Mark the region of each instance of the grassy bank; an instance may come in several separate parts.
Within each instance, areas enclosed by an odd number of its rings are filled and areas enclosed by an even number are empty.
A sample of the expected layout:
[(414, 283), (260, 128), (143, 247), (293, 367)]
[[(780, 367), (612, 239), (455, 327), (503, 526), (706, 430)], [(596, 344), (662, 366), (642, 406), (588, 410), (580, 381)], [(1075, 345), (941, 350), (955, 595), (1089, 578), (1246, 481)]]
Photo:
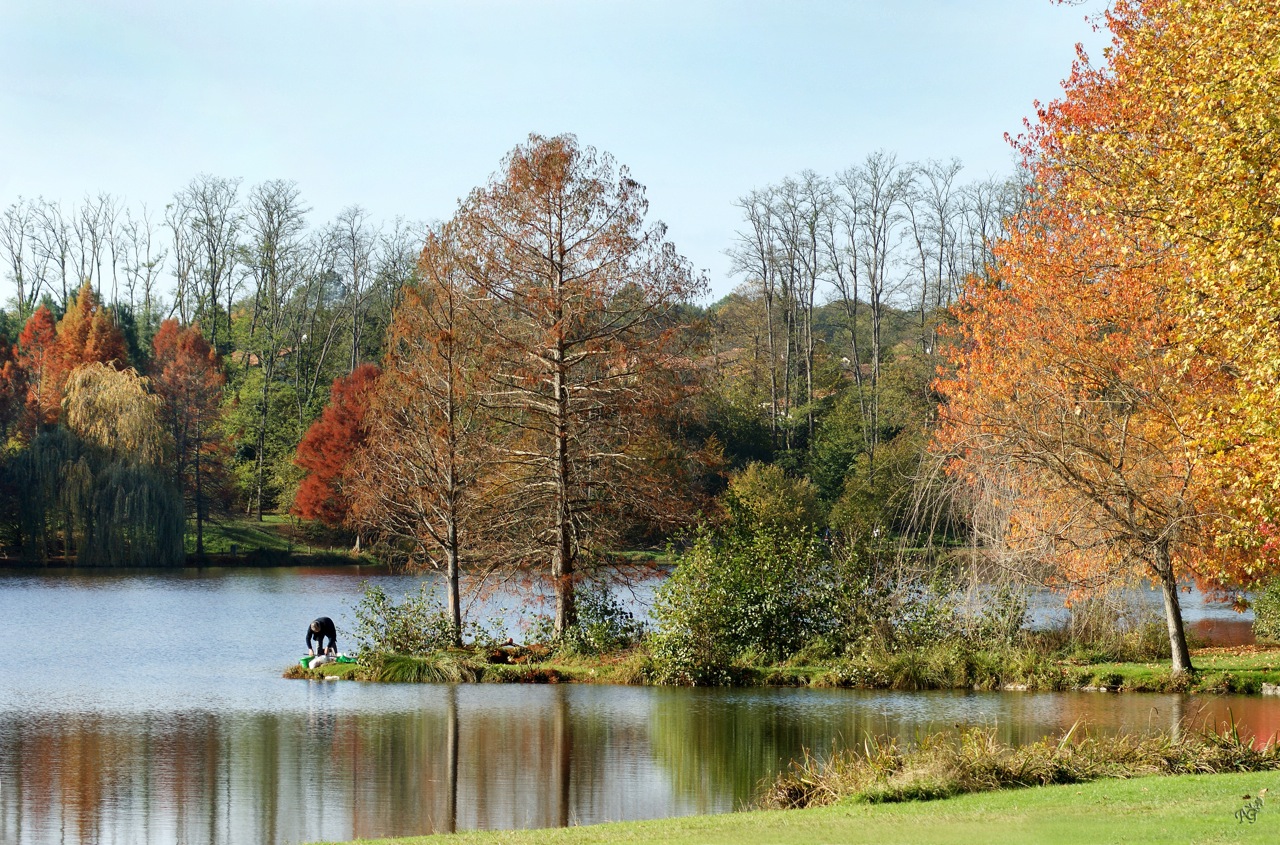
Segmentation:
[(467, 832), (446, 836), (359, 841), (404, 845), (611, 845), (615, 843), (672, 843), (678, 845), (764, 845), (768, 843), (839, 843), (889, 845), (926, 842), (941, 845), (985, 845), (997, 839), (1058, 845), (1198, 843), (1268, 843), (1280, 841), (1280, 801), (1266, 802), (1253, 823), (1238, 821), (1234, 814), (1262, 789), (1270, 790), (1264, 800), (1280, 794), (1280, 774), (1272, 773), (1152, 777), (967, 795), (942, 801), (868, 805), (847, 802), (809, 810), (761, 811), (547, 830)]
[[(948, 645), (891, 653), (874, 653), (843, 661), (800, 661), (779, 665), (735, 664), (727, 675), (738, 686), (798, 686), (912, 690), (945, 689), (1021, 689), (1047, 692), (1080, 689), (1138, 692), (1179, 692), (1259, 694), (1264, 684), (1280, 685), (1280, 646), (1251, 646), (1199, 649), (1192, 654), (1196, 671), (1189, 677), (1175, 677), (1163, 662), (1111, 662), (1083, 663), (1076, 660), (1050, 657), (1025, 649), (969, 650)], [(642, 649), (602, 656), (565, 654), (534, 647), (517, 649), (444, 653), (420, 658), (396, 657), (389, 666), (343, 669), (340, 677), (377, 681), (642, 684), (654, 682), (652, 659)], [(317, 674), (292, 666), (286, 676), (312, 678), (338, 673), (338, 667), (323, 667)]]
[(262, 522), (251, 516), (230, 514), (206, 521), (204, 527), (204, 559), (196, 559), (194, 522), (189, 522), (185, 548), (189, 564), (228, 566), (369, 565), (378, 565), (378, 561), (366, 555), (353, 555), (349, 544), (334, 533), (308, 523), (302, 523), (280, 514), (264, 514)]

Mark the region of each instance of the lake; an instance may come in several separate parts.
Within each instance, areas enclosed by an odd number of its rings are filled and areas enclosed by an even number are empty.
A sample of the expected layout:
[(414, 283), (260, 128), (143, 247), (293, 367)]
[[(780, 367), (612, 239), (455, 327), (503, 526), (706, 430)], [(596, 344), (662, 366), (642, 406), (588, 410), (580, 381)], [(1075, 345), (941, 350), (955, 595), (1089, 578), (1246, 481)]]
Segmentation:
[[(282, 680), (280, 673), (304, 651), (305, 625), (318, 614), (339, 622), (340, 648), (354, 647), (344, 631), (363, 579), (374, 578), (394, 596), (417, 588), (418, 578), (357, 569), (292, 568), (130, 573), (67, 573), (0, 570), (0, 618), (7, 636), (0, 690), (0, 843), (291, 843), (480, 828), (538, 827), (725, 811), (748, 805), (760, 786), (808, 748), (820, 753), (838, 743), (859, 743), (866, 735), (910, 736), (958, 725), (992, 725), (1007, 741), (1030, 741), (1082, 721), (1097, 731), (1166, 730), (1182, 721), (1234, 719), (1260, 735), (1280, 731), (1280, 699), (1089, 693), (913, 693), (794, 689), (717, 690), (599, 686), (395, 685)], [(1188, 613), (1212, 621), (1215, 608)]]

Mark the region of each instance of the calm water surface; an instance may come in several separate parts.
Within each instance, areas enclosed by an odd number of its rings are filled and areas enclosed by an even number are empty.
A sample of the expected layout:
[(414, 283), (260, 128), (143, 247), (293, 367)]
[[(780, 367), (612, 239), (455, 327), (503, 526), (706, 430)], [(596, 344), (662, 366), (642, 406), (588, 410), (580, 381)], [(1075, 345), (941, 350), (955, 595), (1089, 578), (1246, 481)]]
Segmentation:
[[(369, 573), (347, 569), (193, 570), (177, 574), (55, 574), (0, 571), (0, 619), (8, 636), (0, 694), (0, 843), (290, 843), (479, 828), (539, 827), (732, 810), (750, 801), (759, 786), (807, 748), (821, 751), (874, 734), (904, 736), (960, 725), (994, 725), (1005, 740), (1028, 741), (1083, 721), (1100, 731), (1167, 729), (1181, 720), (1234, 718), (1264, 736), (1280, 729), (1280, 700), (1143, 695), (990, 693), (881, 693), (829, 690), (703, 690), (590, 686), (441, 686), (285, 681), (279, 673), (302, 652), (305, 624), (322, 613), (342, 624)], [(413, 577), (374, 575), (394, 595), (417, 587)]]

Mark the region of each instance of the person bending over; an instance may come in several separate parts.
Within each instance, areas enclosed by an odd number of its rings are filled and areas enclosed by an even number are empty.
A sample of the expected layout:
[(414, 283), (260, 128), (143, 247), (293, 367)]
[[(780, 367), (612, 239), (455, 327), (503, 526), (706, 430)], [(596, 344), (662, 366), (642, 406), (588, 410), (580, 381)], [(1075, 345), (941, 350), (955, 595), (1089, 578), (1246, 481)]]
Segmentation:
[[(336, 629), (332, 620), (328, 617), (320, 617), (311, 622), (306, 635), (306, 642), (308, 649), (308, 655), (336, 654)], [(324, 642), (327, 637), (329, 646), (324, 647)], [(314, 650), (311, 643), (315, 640)]]

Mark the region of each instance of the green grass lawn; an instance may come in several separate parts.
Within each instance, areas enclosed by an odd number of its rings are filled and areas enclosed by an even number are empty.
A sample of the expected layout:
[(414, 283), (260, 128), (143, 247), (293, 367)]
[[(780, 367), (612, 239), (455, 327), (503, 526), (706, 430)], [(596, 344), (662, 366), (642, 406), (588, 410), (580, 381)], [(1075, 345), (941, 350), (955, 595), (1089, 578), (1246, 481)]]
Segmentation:
[[(265, 514), (260, 522), (255, 517), (239, 514), (230, 514), (207, 520), (204, 525), (204, 552), (211, 555), (232, 554), (244, 555), (259, 550), (297, 554), (336, 553), (345, 554), (350, 550), (347, 546), (333, 546), (309, 541), (297, 528), (287, 514)], [(189, 521), (186, 542), (186, 553), (195, 554), (195, 521)]]
[[(276, 515), (265, 515), (262, 522), (248, 516), (232, 515), (204, 521), (204, 549), (207, 554), (229, 554), (235, 552), (243, 554), (256, 549), (265, 549), (275, 551), (290, 551), (290, 539), (279, 531), (281, 527), (288, 524), (288, 517)], [(186, 543), (187, 553), (195, 553), (195, 521), (189, 521)]]
[[(873, 805), (846, 803), (818, 809), (740, 813), (544, 830), (470, 832), (443, 836), (357, 841), (431, 845), (506, 845), (614, 843), (646, 843), (750, 845), (809, 843), (983, 845), (994, 842), (1093, 845), (1108, 843), (1280, 843), (1280, 773), (1164, 777), (1099, 781), (1089, 784), (1013, 790), (969, 795), (942, 801)], [(1253, 823), (1238, 821), (1234, 814), (1264, 787), (1271, 793)]]
[[(1186, 687), (1188, 691), (1216, 693), (1258, 693), (1263, 683), (1280, 684), (1280, 650), (1268, 646), (1266, 650), (1204, 649), (1193, 652), (1192, 661), (1197, 673)], [(1088, 677), (1083, 685), (1099, 685), (1133, 691), (1167, 691), (1176, 688), (1167, 662), (1141, 663), (1097, 663), (1079, 667), (1074, 671), (1082, 678)]]

